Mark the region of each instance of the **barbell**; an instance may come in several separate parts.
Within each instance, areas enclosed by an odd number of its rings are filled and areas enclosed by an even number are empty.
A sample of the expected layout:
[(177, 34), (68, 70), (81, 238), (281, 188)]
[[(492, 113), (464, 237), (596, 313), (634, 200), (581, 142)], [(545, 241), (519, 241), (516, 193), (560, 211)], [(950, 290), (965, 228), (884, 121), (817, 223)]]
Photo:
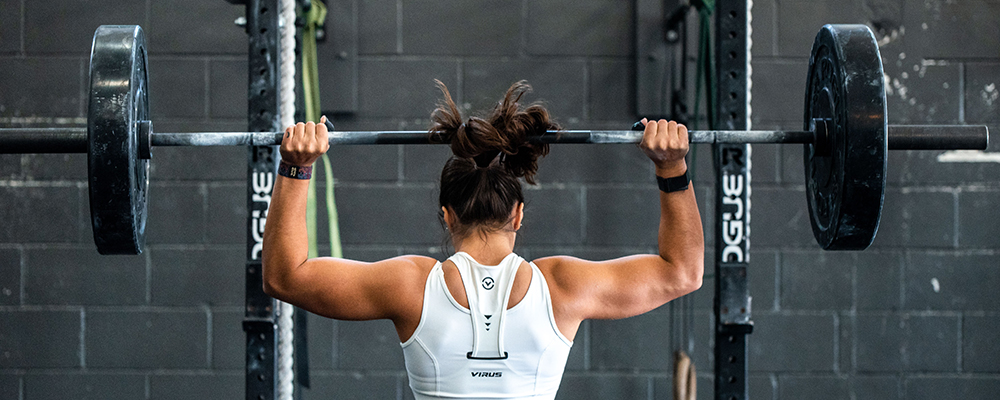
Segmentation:
[[(689, 131), (691, 143), (755, 143), (804, 144), (807, 196), (814, 235), (822, 248), (829, 250), (860, 250), (869, 247), (878, 228), (884, 194), (887, 150), (924, 149), (986, 149), (989, 135), (986, 126), (915, 126), (887, 125), (882, 63), (873, 33), (864, 25), (826, 25), (818, 32), (811, 52), (805, 98), (804, 131), (752, 130)], [(109, 25), (98, 27), (92, 43), (87, 128), (0, 129), (0, 153), (87, 153), (91, 217), (96, 247), (101, 254), (138, 254), (143, 250), (147, 215), (149, 162), (152, 146), (279, 146), (283, 132), (235, 132), (155, 133), (149, 118), (146, 44), (142, 27), (127, 25)], [(385, 144), (431, 144), (427, 131), (330, 131), (330, 145)], [(553, 131), (531, 139), (548, 143), (638, 143), (642, 136), (640, 125), (628, 130), (587, 130)]]

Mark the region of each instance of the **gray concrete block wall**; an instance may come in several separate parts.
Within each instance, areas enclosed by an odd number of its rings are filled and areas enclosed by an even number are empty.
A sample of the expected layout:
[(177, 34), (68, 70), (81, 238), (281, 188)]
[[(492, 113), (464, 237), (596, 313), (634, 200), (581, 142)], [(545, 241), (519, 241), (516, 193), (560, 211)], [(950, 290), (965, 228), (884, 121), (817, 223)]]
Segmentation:
[[(0, 399), (101, 398), (240, 398), (243, 388), (242, 273), (245, 235), (245, 149), (155, 149), (153, 155), (148, 252), (136, 257), (97, 257), (91, 238), (84, 155), (0, 155), (0, 358)], [(809, 227), (799, 146), (754, 146), (751, 286), (756, 327), (749, 339), (751, 396), (766, 399), (852, 399), (991, 398), (1000, 389), (994, 344), (1000, 312), (994, 288), (1000, 285), (1000, 224), (993, 205), (1000, 194), (1000, 163), (940, 163), (935, 152), (896, 152), (890, 156), (884, 218), (873, 248), (863, 253), (824, 253), (815, 247)], [(545, 101), (557, 119), (569, 128), (623, 128), (636, 119), (632, 3), (608, 0), (574, 2), (511, 0), (492, 2), (378, 0), (352, 3), (358, 20), (357, 98), (339, 98), (338, 79), (320, 78), (324, 104), (356, 104), (358, 112), (334, 117), (340, 129), (424, 129), (437, 95), (432, 78), (446, 82), (464, 112), (487, 109), (513, 80), (528, 79), (536, 89), (527, 99)], [(142, 24), (149, 38), (151, 107), (158, 131), (244, 130), (246, 123), (246, 35), (231, 22), (244, 11), (223, 1), (12, 1), (0, 2), (0, 121), (3, 126), (80, 126), (85, 120), (89, 39), (98, 24)], [(1000, 51), (997, 2), (756, 0), (753, 11), (753, 127), (801, 129), (802, 90), (812, 37), (822, 23), (865, 23), (877, 30), (886, 71), (890, 123), (976, 123), (1000, 130)], [(655, 250), (656, 206), (651, 166), (633, 146), (556, 146), (540, 166), (539, 186), (527, 188), (526, 224), (517, 251), (531, 258), (562, 253), (597, 259)], [(345, 255), (365, 261), (411, 253), (442, 257), (447, 251), (436, 215), (436, 183), (447, 149), (421, 146), (388, 146), (376, 148), (347, 147), (331, 150)], [(559, 398), (670, 399), (671, 314), (668, 306), (624, 321), (585, 321), (575, 341)], [(347, 322), (313, 318), (309, 334), (313, 386), (305, 398), (411, 398), (395, 333), (387, 321)], [(692, 296), (699, 399), (712, 398), (711, 313), (713, 279)], [(713, 181), (709, 149), (698, 148), (697, 186), (707, 233), (711, 234)], [(321, 59), (320, 76), (331, 77), (342, 67)], [(335, 43), (320, 44), (320, 56), (334, 60)]]

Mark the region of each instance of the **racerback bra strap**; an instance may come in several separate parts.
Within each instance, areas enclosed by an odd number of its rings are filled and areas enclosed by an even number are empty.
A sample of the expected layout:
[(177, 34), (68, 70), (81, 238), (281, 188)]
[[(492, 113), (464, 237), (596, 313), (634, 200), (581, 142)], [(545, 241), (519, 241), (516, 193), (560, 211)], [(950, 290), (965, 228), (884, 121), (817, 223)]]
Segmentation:
[(459, 252), (449, 258), (457, 267), (464, 285), (468, 301), (473, 327), (473, 350), (467, 353), (468, 359), (507, 359), (507, 354), (503, 345), (504, 323), (512, 287), (516, 272), (524, 259), (513, 253), (504, 258), (498, 266), (483, 266), (466, 253)]

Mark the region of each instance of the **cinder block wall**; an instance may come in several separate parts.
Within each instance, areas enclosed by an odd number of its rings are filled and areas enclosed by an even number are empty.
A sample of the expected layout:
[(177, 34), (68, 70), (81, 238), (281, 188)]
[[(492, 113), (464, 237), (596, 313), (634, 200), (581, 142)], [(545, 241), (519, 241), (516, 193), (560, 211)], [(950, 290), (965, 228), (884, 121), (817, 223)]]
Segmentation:
[[(148, 248), (140, 257), (98, 257), (91, 239), (84, 155), (0, 155), (0, 399), (227, 399), (243, 397), (243, 250), (245, 246), (246, 151), (242, 148), (155, 149), (152, 173)], [(993, 209), (1000, 192), (999, 163), (957, 164), (936, 162), (937, 152), (895, 152), (891, 155), (884, 217), (874, 247), (863, 253), (824, 253), (813, 242), (805, 206), (801, 150), (795, 146), (760, 145), (753, 148), (751, 287), (756, 327), (750, 339), (751, 397), (758, 399), (888, 399), (993, 398), (1000, 389), (995, 342), (1000, 305), (995, 289), (1000, 283), (1000, 221)], [(341, 129), (423, 129), (436, 97), (432, 78), (447, 83), (460, 104), (471, 111), (488, 107), (514, 79), (528, 79), (559, 120), (569, 127), (624, 127), (635, 121), (631, 1), (353, 1), (359, 26), (357, 113), (334, 118)], [(141, 24), (149, 35), (151, 111), (159, 131), (244, 130), (246, 123), (246, 35), (231, 22), (244, 11), (223, 1), (9, 0), (0, 3), (0, 123), (5, 126), (80, 126), (85, 122), (89, 40), (99, 24)], [(1000, 4), (993, 1), (809, 1), (757, 0), (753, 9), (753, 120), (755, 128), (800, 128), (807, 57), (814, 33), (823, 23), (865, 23), (878, 29), (886, 75), (890, 123), (986, 123), (999, 132)], [(650, 163), (632, 146), (565, 146), (558, 146), (542, 163), (539, 186), (529, 188), (526, 223), (517, 251), (529, 258), (562, 253), (597, 259), (655, 250), (656, 193)], [(334, 148), (337, 201), (346, 255), (367, 261), (411, 252), (441, 257), (443, 237), (435, 212), (436, 179), (448, 150), (438, 147), (384, 146)], [(559, 399), (666, 399), (670, 397), (671, 312), (664, 307), (634, 319), (585, 322), (571, 353)], [(397, 337), (388, 322), (339, 322), (313, 317), (309, 333), (313, 386), (305, 398), (410, 398)], [(711, 313), (712, 277), (694, 297), (695, 360), (699, 371), (699, 399), (712, 398)], [(700, 148), (697, 186), (707, 227), (713, 226), (712, 177), (708, 148)], [(337, 101), (338, 89), (324, 80), (324, 103)], [(333, 43), (321, 45), (321, 57), (333, 58)], [(321, 76), (334, 74), (321, 60)]]

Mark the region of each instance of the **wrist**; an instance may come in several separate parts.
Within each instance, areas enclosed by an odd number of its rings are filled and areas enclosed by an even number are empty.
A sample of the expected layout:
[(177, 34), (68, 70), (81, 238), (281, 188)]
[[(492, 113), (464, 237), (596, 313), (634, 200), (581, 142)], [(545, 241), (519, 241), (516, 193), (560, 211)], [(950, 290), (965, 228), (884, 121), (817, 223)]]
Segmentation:
[(682, 175), (686, 173), (688, 168), (684, 159), (679, 161), (674, 163), (660, 165), (656, 165), (655, 169), (655, 173), (658, 177), (667, 178), (671, 178), (676, 177)]
[(312, 166), (299, 166), (290, 164), (282, 160), (279, 164), (277, 171), (278, 175), (294, 179), (307, 180), (311, 178), (312, 172)]

